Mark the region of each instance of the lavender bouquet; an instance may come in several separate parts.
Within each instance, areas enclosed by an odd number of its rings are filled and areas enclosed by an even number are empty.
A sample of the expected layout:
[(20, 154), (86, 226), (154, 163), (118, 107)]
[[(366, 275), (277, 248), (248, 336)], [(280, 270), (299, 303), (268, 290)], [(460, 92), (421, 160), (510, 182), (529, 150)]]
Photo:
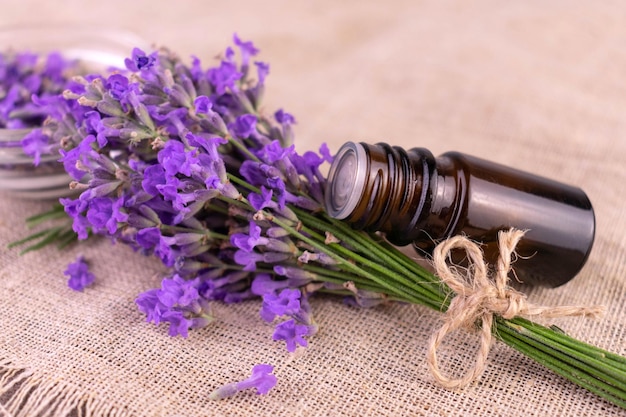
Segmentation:
[[(333, 159), (325, 145), (318, 152), (297, 153), (293, 145), (295, 117), (282, 109), (268, 115), (260, 107), (270, 66), (252, 59), (259, 52), (252, 43), (234, 37), (236, 50), (228, 48), (217, 66), (205, 69), (195, 57), (190, 67), (166, 48), (149, 54), (137, 49), (126, 62), (127, 72), (71, 78), (64, 92), (36, 102), (49, 116), (44, 125), (24, 138), (25, 149), (36, 161), (42, 154), (59, 152), (66, 171), (72, 176), (77, 197), (60, 199), (61, 207), (32, 220), (36, 223), (69, 215), (71, 221), (38, 234), (45, 238), (36, 247), (75, 232), (80, 240), (97, 233), (161, 260), (171, 271), (159, 287), (140, 294), (135, 301), (150, 323), (169, 325), (169, 335), (186, 337), (190, 330), (208, 326), (214, 320), (210, 305), (215, 302), (231, 303), (262, 296), (261, 319), (277, 323), (273, 337), (293, 352), (318, 330), (307, 298), (314, 294), (327, 293), (344, 297), (349, 304), (365, 307), (396, 301), (415, 303), (452, 314), (460, 307), (454, 294), (466, 291), (452, 280), (445, 283), (377, 235), (356, 230), (326, 215), (323, 205), (325, 182), (322, 165)], [(487, 348), (493, 331), (497, 338), (575, 383), (626, 409), (626, 359), (570, 338), (562, 332), (538, 325), (515, 315), (534, 313), (531, 307), (512, 313), (494, 308), (488, 312), (480, 305), (465, 321), (482, 332)], [(249, 379), (216, 389), (212, 398), (222, 398), (255, 386), (258, 393), (267, 393), (276, 381), (270, 365), (258, 365)], [(447, 332), (438, 332), (429, 360), (437, 380), (450, 387), (462, 387), (478, 377), (484, 368), (485, 354), (477, 359), (484, 363), (456, 381), (438, 373), (436, 347)], [(80, 290), (94, 280), (82, 258), (67, 269), (71, 287)], [(524, 299), (498, 279), (494, 287), (506, 298)], [(513, 249), (520, 233), (503, 234), (502, 246), (508, 238)], [(511, 254), (503, 254), (503, 270), (506, 277)], [(480, 272), (479, 253), (468, 251)], [(447, 252), (443, 249), (435, 254), (445, 260)]]

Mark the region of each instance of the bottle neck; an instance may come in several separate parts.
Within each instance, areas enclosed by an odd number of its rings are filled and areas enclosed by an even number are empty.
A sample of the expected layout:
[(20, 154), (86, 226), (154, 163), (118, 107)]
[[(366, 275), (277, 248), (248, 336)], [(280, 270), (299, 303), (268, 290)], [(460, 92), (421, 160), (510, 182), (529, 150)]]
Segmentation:
[(424, 222), (429, 213), (436, 176), (436, 162), (431, 152), (423, 148), (416, 148), (406, 151), (401, 148), (382, 143), (374, 145), (350, 143), (338, 152), (337, 160), (331, 169), (329, 176), (329, 184), (339, 184), (343, 179), (344, 183), (340, 188), (330, 188), (325, 195), (331, 216), (344, 219), (358, 229), (384, 232), (389, 241), (397, 245), (405, 245), (415, 240), (420, 233), (420, 224)]

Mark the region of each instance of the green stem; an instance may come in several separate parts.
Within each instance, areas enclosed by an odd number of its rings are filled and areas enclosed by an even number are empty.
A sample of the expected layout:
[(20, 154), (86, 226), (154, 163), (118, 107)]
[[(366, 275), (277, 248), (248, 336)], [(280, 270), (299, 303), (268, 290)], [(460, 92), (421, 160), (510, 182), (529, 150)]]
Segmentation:
[(227, 139), (229, 143), (233, 145), (249, 159), (256, 162), (260, 162), (260, 159), (249, 150), (246, 146), (234, 139), (231, 135), (228, 135), (224, 138)]
[(510, 322), (523, 327), (528, 331), (542, 336), (546, 339), (544, 343), (558, 343), (573, 349), (576, 351), (599, 360), (609, 360), (616, 367), (626, 371), (626, 358), (580, 341), (573, 338), (564, 333), (560, 333), (523, 318), (516, 318)]
[[(516, 331), (522, 336), (526, 337), (543, 346), (549, 347), (558, 346), (558, 355), (562, 355), (564, 361), (569, 362), (570, 358), (576, 358), (580, 363), (582, 369), (592, 368), (599, 371), (608, 378), (617, 386), (626, 392), (626, 372), (618, 367), (612, 366), (600, 360), (596, 357), (588, 355), (581, 351), (549, 338), (545, 337), (539, 333), (509, 321), (507, 323), (508, 327)], [(573, 344), (578, 346), (582, 342), (578, 342)]]
[(302, 269), (316, 274), (320, 281), (330, 282), (338, 284), (343, 284), (349, 281), (351, 281), (360, 289), (377, 292), (386, 292), (383, 288), (374, 284), (367, 280), (355, 275), (349, 275), (345, 272), (339, 271), (334, 271), (327, 268), (310, 265), (307, 264), (300, 267)]
[[(343, 255), (348, 257), (387, 277), (401, 285), (407, 287), (429, 299), (428, 306), (438, 306), (433, 308), (439, 309), (445, 298), (439, 289), (440, 285), (435, 288), (425, 284), (430, 284), (430, 282), (416, 282), (412, 273), (404, 268), (384, 251), (376, 242), (369, 240), (368, 245), (364, 245), (360, 240), (352, 239), (349, 235), (339, 232), (338, 238), (347, 244), (355, 248), (354, 252), (338, 244), (332, 244), (328, 245)], [(318, 230), (327, 230), (334, 234), (337, 230), (316, 217), (309, 215), (298, 210), (298, 215), (304, 223)], [(370, 259), (364, 257), (357, 252), (368, 254)], [(353, 232), (353, 234), (358, 234), (358, 232)]]
[(574, 383), (594, 393), (623, 408), (626, 408), (626, 392), (597, 379), (594, 375), (589, 374), (579, 368), (543, 352), (541, 349), (537, 349), (537, 345), (532, 343), (532, 339), (520, 339), (520, 334), (507, 326), (497, 323), (497, 337), (510, 346)]
[[(291, 235), (333, 258), (348, 271), (368, 279), (385, 288), (384, 292), (407, 297), (412, 302), (426, 305), (432, 308), (436, 308), (437, 303), (423, 294), (417, 293), (411, 288), (396, 282), (395, 285), (378, 275), (372, 272), (372, 270), (387, 276), (389, 275), (389, 271), (369, 261), (339, 245), (335, 244), (325, 245), (317, 242), (301, 233), (290, 225), (275, 216), (272, 221), (290, 233)], [(350, 262), (345, 256), (349, 256), (358, 262), (363, 262), (369, 268), (365, 269)]]

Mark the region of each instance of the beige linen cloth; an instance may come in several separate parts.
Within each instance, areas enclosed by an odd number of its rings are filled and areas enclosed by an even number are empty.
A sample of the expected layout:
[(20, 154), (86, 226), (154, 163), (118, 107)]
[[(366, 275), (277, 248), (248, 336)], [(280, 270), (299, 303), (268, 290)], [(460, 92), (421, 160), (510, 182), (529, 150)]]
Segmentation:
[[(546, 1), (517, 2), (351, 1), (178, 2), (145, 0), (136, 2), (28, 1), (3, 4), (0, 24), (29, 25), (45, 22), (85, 22), (96, 29), (114, 26), (132, 30), (149, 41), (170, 46), (186, 57), (194, 53), (207, 63), (225, 48), (233, 32), (255, 42), (272, 68), (266, 95), (267, 112), (282, 106), (297, 116), (297, 149), (304, 151), (328, 142), (334, 151), (346, 140), (385, 141), (407, 147), (424, 146), (438, 154), (448, 150), (462, 151), (583, 187), (595, 206), (597, 221), (596, 243), (587, 265), (573, 281), (557, 289), (535, 289), (529, 292), (531, 302), (547, 305), (605, 304), (606, 312), (602, 319), (567, 318), (550, 321), (575, 337), (626, 356), (626, 5), (622, 2)], [(492, 349), (487, 370), (478, 383), (462, 391), (448, 391), (435, 385), (424, 360), (429, 336), (441, 323), (442, 315), (423, 307), (393, 304), (366, 310), (346, 307), (337, 299), (317, 297), (311, 302), (320, 330), (305, 351), (293, 355), (271, 340), (272, 328), (258, 317), (259, 301), (215, 307), (218, 321), (206, 329), (192, 332), (188, 339), (167, 337), (166, 328), (147, 324), (132, 302), (138, 293), (158, 285), (162, 269), (158, 262), (103, 240), (61, 252), (51, 248), (21, 256), (5, 244), (26, 234), (22, 219), (45, 208), (42, 203), (16, 200), (0, 194), (0, 416), (75, 415), (156, 416), (469, 416), (619, 416), (625, 412), (555, 375), (499, 342)], [(254, 363), (273, 363), (279, 384), (265, 397), (247, 391), (227, 400), (212, 403), (207, 396), (216, 386), (246, 378)], [(461, 333), (451, 336), (440, 353), (445, 369), (456, 373), (471, 366), (478, 338)], [(71, 292), (61, 271), (80, 253), (90, 260), (98, 281), (83, 293)]]

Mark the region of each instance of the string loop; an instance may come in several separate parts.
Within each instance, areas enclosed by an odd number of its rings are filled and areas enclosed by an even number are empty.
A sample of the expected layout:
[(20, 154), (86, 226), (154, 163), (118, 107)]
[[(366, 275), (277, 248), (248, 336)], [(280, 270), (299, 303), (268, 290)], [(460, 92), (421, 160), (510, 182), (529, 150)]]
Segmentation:
[[(452, 300), (444, 317), (444, 325), (430, 337), (427, 360), (430, 371), (438, 383), (447, 389), (463, 388), (479, 378), (484, 371), (489, 351), (493, 341), (492, 328), (495, 314), (505, 319), (511, 319), (518, 316), (531, 317), (597, 316), (603, 312), (603, 307), (577, 307), (573, 306), (547, 307), (535, 305), (528, 302), (525, 295), (508, 286), (508, 275), (511, 268), (511, 258), (515, 256), (515, 248), (526, 231), (511, 229), (507, 231), (500, 231), (498, 235), (499, 257), (492, 278), (488, 274), (488, 268), (483, 258), (483, 254), (478, 244), (463, 236), (454, 236), (440, 243), (434, 250), (433, 259), (436, 273), (442, 281), (449, 286), (456, 295)], [(459, 378), (448, 377), (439, 370), (437, 351), (443, 340), (448, 334), (460, 328), (473, 329), (477, 324), (480, 328), (480, 344), (476, 354), (474, 366)], [(470, 264), (466, 274), (461, 274), (458, 268), (450, 267), (447, 262), (450, 252), (456, 249), (460, 249), (466, 252)]]

